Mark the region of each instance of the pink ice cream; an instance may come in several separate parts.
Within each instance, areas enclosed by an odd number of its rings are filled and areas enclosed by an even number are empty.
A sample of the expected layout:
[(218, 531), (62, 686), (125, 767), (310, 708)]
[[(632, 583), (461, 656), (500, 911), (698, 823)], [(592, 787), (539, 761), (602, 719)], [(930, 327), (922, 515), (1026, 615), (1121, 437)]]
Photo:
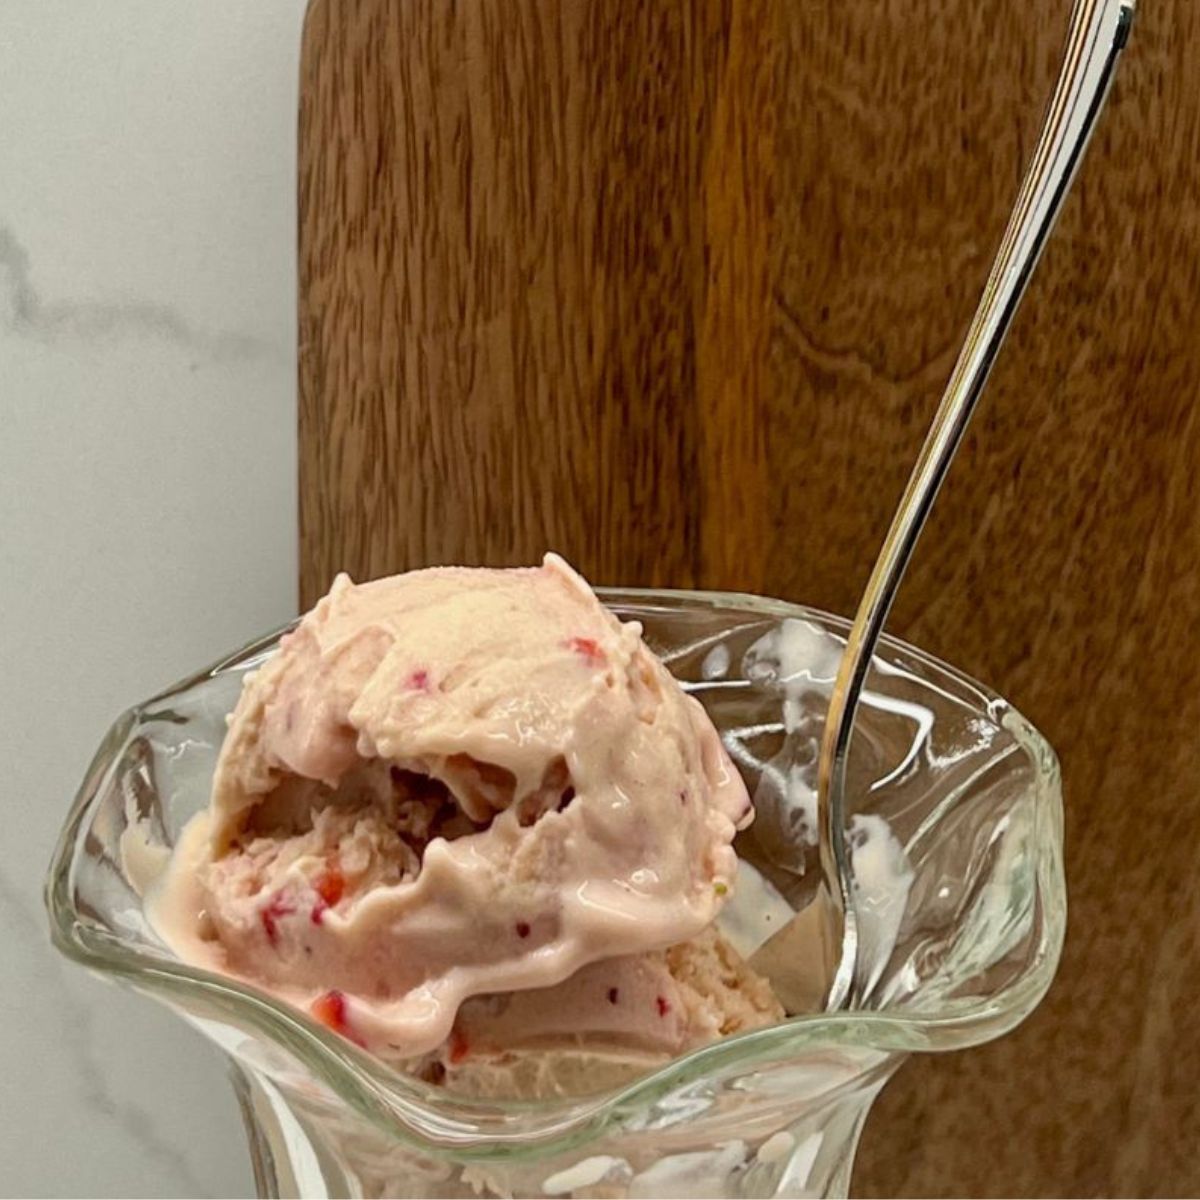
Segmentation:
[(345, 575), (244, 687), (222, 751), (210, 809), (188, 827), (150, 907), (157, 927), (181, 955), (270, 989), (389, 1060), (454, 1067), (471, 1046), (494, 1054), (556, 1042), (661, 1055), (782, 1014), (768, 989), (758, 995), (713, 933), (683, 949), (709, 929), (735, 878), (734, 833), (752, 818), (750, 799), (708, 718), (645, 646), (637, 623), (621, 624), (562, 560), (550, 554), (539, 568), (509, 570), (437, 568), (355, 586)]

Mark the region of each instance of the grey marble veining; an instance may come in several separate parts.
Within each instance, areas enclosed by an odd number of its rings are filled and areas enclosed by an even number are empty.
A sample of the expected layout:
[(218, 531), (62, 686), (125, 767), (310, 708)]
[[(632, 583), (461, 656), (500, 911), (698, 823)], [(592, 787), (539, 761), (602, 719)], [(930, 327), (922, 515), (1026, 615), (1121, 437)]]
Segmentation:
[(7, 305), (0, 305), (0, 314), (7, 308), (6, 327), (14, 334), (52, 341), (62, 338), (97, 339), (125, 336), (149, 337), (177, 345), (202, 359), (235, 361), (260, 355), (270, 349), (261, 339), (236, 332), (212, 333), (196, 328), (171, 304), (133, 300), (119, 301), (59, 300), (46, 304), (33, 286), (29, 254), (10, 227), (0, 219), (0, 296), (6, 297)]
[(3, 852), (0, 858), (0, 1195), (188, 1196), (245, 1194), (254, 1187), (239, 1115), (220, 1055), (178, 1018), (152, 1001), (92, 976), (52, 950), (41, 892), (54, 841), (97, 742), (120, 710), (294, 614), (296, 601), (295, 280), (295, 129), (302, 0), (0, 0), (0, 521), (0, 745)]

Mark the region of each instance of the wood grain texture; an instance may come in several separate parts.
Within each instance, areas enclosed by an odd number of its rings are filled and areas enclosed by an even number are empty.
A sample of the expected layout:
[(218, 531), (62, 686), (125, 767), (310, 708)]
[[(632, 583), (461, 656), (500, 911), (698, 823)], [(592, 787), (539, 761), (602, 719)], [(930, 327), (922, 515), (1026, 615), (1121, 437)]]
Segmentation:
[[(438, 561), (513, 563), (559, 548), (598, 582), (746, 588), (851, 611), (978, 296), (1050, 88), (1067, 16), (1068, 0), (661, 0), (652, 6), (617, 0), (315, 0), (306, 23), (301, 114), (301, 490), (303, 597), (310, 603), (341, 567), (361, 578)], [(908, 1064), (877, 1105), (864, 1138), (854, 1187), (861, 1195), (1183, 1195), (1200, 1193), (1200, 945), (1200, 484), (1200, 73), (1200, 10), (1189, 0), (1144, 3), (1104, 122), (899, 599), (891, 628), (998, 687), (1043, 728), (1063, 759), (1072, 921), (1060, 976), (1041, 1010), (1015, 1034), (981, 1050)]]

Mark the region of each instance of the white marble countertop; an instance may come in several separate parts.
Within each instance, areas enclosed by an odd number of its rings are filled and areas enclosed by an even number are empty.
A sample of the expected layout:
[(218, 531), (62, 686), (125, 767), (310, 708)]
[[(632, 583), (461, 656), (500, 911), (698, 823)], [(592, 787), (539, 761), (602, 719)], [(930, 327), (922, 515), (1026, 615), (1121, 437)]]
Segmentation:
[(0, 608), (4, 612), (0, 708), (6, 782), (0, 794), (6, 831), (0, 869), (0, 959), (6, 967), (0, 1002), (0, 1189), (9, 1195), (244, 1195), (253, 1184), (239, 1118), (218, 1054), (154, 1003), (99, 982), (51, 951), (40, 891), (55, 836), (95, 744), (119, 710), (292, 614), (296, 603), (295, 394), (295, 142), (298, 47), (304, 0), (0, 0)]

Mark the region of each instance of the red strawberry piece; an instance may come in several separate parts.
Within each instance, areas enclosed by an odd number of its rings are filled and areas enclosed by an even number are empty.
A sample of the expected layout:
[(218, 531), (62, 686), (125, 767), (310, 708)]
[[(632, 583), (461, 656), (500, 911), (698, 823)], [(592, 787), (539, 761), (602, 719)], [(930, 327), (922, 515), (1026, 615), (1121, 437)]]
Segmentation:
[(524, 921), (520, 921), (516, 923), (516, 931), (519, 938), (524, 939), (530, 935), (531, 927), (529, 923)]
[(350, 1028), (348, 1005), (344, 992), (334, 989), (323, 994), (313, 1001), (310, 1010), (315, 1019), (334, 1031), (361, 1046), (366, 1045)]
[(452, 1030), (448, 1040), (448, 1058), (451, 1064), (457, 1064), (461, 1062), (468, 1056), (470, 1049), (468, 1040), (461, 1030), (456, 1027)]
[(665, 1018), (671, 1010), (670, 1002), (664, 997), (660, 995), (656, 997), (656, 1005), (659, 1016)]
[(616, 987), (610, 987), (607, 992), (607, 998), (610, 1004), (615, 1005), (618, 1003), (619, 997), (619, 989)]
[(602, 666), (606, 661), (606, 656), (604, 652), (594, 639), (579, 636), (568, 639), (566, 644), (568, 648), (585, 659), (590, 666)]
[(278, 923), (279, 919), (295, 912), (295, 906), (281, 893), (276, 893), (260, 911), (260, 920), (269, 943), (273, 946), (277, 945), (278, 939)]
[(318, 997), (312, 1002), (311, 1009), (313, 1016), (319, 1021), (335, 1031), (340, 1032), (347, 1027), (347, 1008), (345, 994), (337, 990), (331, 990)]
[(343, 896), (345, 889), (345, 879), (337, 866), (329, 865), (317, 878), (314, 884), (315, 889), (327, 906), (335, 906)]
[(413, 690), (427, 692), (431, 690), (430, 678), (428, 670), (424, 669), (418, 669), (410, 674), (407, 680), (407, 686), (409, 690)]
[(322, 925), (325, 911), (329, 908), (335, 906), (344, 894), (345, 886), (344, 877), (336, 866), (331, 865), (315, 878), (312, 886), (317, 895), (311, 911), (311, 920), (314, 925)]

